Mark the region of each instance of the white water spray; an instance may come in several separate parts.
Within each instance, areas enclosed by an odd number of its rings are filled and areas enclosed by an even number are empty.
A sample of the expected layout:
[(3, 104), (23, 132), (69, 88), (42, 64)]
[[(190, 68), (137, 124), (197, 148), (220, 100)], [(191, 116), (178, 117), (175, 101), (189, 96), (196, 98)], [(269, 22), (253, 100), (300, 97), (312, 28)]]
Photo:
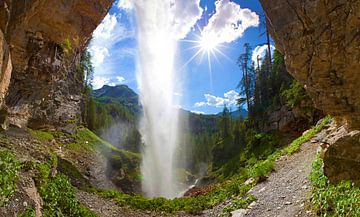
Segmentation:
[(164, 0), (138, 0), (134, 2), (136, 12), (138, 27), (138, 42), (139, 54), (137, 80), (140, 91), (140, 99), (143, 107), (144, 113), (141, 123), (141, 132), (145, 146), (143, 152), (141, 171), (143, 176), (143, 180), (142, 185), (144, 193), (149, 197), (160, 197), (173, 198), (178, 196), (179, 190), (177, 186), (175, 174), (175, 151), (177, 147), (179, 137), (178, 118), (178, 110), (175, 106), (177, 103), (174, 98), (174, 93), (176, 89), (175, 81), (177, 81), (174, 67), (174, 63), (177, 46), (177, 41), (173, 34), (173, 27), (171, 19), (171, 5), (170, 1)]

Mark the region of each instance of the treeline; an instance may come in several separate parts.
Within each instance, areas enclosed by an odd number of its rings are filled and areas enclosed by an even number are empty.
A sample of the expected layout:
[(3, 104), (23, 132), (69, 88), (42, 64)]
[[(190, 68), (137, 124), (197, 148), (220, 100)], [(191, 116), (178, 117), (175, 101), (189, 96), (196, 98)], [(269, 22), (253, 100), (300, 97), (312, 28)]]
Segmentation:
[[(272, 110), (286, 106), (290, 109), (298, 107), (300, 112), (308, 112), (313, 113), (315, 110), (310, 99), (301, 84), (292, 78), (292, 76), (287, 72), (282, 54), (275, 49), (271, 59), (268, 51), (263, 59), (255, 63), (251, 61), (251, 49), (249, 44), (245, 44), (245, 52), (241, 54), (238, 60), (238, 64), (242, 73), (242, 78), (238, 85), (240, 97), (238, 101), (238, 107), (242, 106), (248, 108), (248, 116), (246, 119), (240, 118), (233, 118), (228, 108), (224, 106), (224, 109), (216, 124), (216, 131), (205, 130), (200, 133), (192, 133), (190, 137), (191, 142), (195, 145), (192, 151), (193, 165), (190, 169), (197, 173), (202, 166), (201, 162), (206, 162), (208, 166), (208, 171), (211, 175), (221, 179), (232, 175), (241, 172), (241, 168), (254, 164), (259, 160), (264, 159), (269, 155), (293, 138), (286, 138), (290, 135), (285, 135), (277, 129), (270, 130), (265, 130), (265, 126), (268, 124), (269, 114)], [(316, 120), (311, 120), (306, 124), (311, 124)]]
[[(95, 132), (98, 136), (102, 137), (112, 143), (119, 148), (120, 148), (136, 152), (140, 152), (141, 140), (141, 136), (137, 129), (137, 117), (134, 111), (115, 98), (108, 96), (98, 97), (93, 94), (94, 93), (92, 85), (94, 70), (91, 61), (91, 56), (88, 51), (84, 51), (81, 57), (80, 65), (77, 68), (78, 73), (81, 73), (84, 81), (83, 93), (84, 97), (84, 108), (82, 114), (84, 123), (91, 131)], [(127, 128), (125, 129), (118, 128), (119, 132), (111, 132), (113, 126), (121, 124)], [(121, 129), (124, 132), (120, 133)]]

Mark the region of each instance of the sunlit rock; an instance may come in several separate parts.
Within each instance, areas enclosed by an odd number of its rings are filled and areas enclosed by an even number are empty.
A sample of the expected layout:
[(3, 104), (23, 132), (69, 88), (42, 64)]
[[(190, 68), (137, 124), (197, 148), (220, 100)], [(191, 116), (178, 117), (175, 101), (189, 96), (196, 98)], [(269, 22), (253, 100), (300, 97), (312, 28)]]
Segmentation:
[(357, 135), (360, 128), (360, 72), (359, 74), (360, 63), (360, 1), (352, 1), (342, 0), (334, 1), (320, 0), (308, 1), (286, 0), (260, 0), (268, 18), (268, 26), (279, 50), (284, 54), (288, 71), (298, 80), (302, 83), (315, 103), (316, 107), (333, 116), (339, 125), (345, 124), (344, 132), (336, 135), (337, 139), (333, 139), (324, 156), (325, 172), (333, 182), (343, 179), (351, 179), (359, 184), (360, 168), (360, 142)]

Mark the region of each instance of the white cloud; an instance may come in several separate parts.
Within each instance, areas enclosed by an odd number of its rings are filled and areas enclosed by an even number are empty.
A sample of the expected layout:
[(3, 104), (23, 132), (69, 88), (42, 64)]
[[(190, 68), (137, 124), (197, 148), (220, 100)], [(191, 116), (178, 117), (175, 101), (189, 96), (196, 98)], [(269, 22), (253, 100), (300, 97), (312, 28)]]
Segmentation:
[[(267, 52), (268, 46), (265, 44), (266, 45), (258, 46), (253, 50), (252, 57), (252, 63), (253, 61), (256, 65), (257, 63), (257, 59), (258, 57), (262, 60), (265, 56)], [(275, 49), (276, 48), (272, 45), (270, 45), (271, 52), (272, 54)]]
[(96, 68), (102, 68), (105, 59), (113, 54), (114, 46), (119, 42), (126, 39), (133, 37), (134, 33), (123, 25), (119, 20), (121, 16), (120, 14), (107, 14), (102, 22), (96, 29), (93, 34), (93, 37), (89, 47), (89, 51), (92, 56), (92, 62), (95, 68), (95, 71), (97, 71)]
[(216, 107), (223, 107), (224, 105), (229, 106), (235, 106), (237, 103), (238, 98), (239, 100), (239, 95), (235, 90), (231, 90), (225, 93), (224, 92), (224, 97), (220, 97), (209, 94), (205, 94), (205, 101), (195, 103), (195, 107), (211, 106)]
[(210, 17), (209, 22), (204, 28), (202, 32), (202, 37), (210, 38), (213, 40), (217, 40), (216, 43), (230, 43), (242, 36), (245, 30), (250, 27), (257, 27), (259, 24), (259, 16), (254, 12), (249, 9), (245, 8), (241, 8), (238, 4), (229, 0), (217, 0), (215, 3), (216, 12)]
[(121, 76), (117, 76), (114, 78), (107, 77), (103, 76), (94, 76), (93, 83), (93, 85), (92, 83), (94, 89), (98, 89), (104, 86), (105, 85), (111, 86), (115, 86), (120, 84), (124, 84), (126, 80), (125, 78)]
[[(169, 36), (171, 33), (173, 37), (177, 39), (182, 39), (186, 37), (189, 32), (193, 29), (196, 23), (201, 17), (204, 10), (200, 6), (200, 0), (162, 0), (161, 4), (165, 4), (169, 5), (169, 11), (166, 11), (167, 15), (166, 19), (170, 21), (169, 26)], [(121, 9), (129, 10), (134, 9), (139, 6), (144, 6), (146, 0), (141, 1), (137, 0), (119, 0), (117, 6)]]
[(188, 33), (189, 33), (196, 23), (201, 17), (203, 12), (203, 10), (200, 6), (200, 0), (172, 0), (170, 5), (172, 5), (171, 10), (171, 11), (173, 15), (172, 26), (175, 36), (177, 39), (181, 39), (185, 38)]
[(128, 10), (132, 10), (134, 6), (132, 1), (130, 0), (119, 0), (117, 4), (117, 6), (119, 9)]
[(196, 110), (191, 110), (190, 112), (197, 114), (203, 114), (201, 115), (205, 114), (205, 112)]
[(116, 78), (119, 83), (123, 83), (125, 80), (125, 78), (121, 76), (116, 76)]
[(92, 45), (94, 46), (89, 47), (89, 52), (91, 53), (92, 57), (92, 59), (91, 60), (94, 67), (99, 67), (103, 62), (106, 57), (109, 56), (109, 52), (107, 48), (105, 47), (100, 47), (96, 45)]
[(95, 76), (93, 80), (93, 83), (92, 84), (94, 89), (98, 89), (102, 87), (106, 84), (109, 84), (110, 80), (110, 79), (102, 77), (96, 76)]

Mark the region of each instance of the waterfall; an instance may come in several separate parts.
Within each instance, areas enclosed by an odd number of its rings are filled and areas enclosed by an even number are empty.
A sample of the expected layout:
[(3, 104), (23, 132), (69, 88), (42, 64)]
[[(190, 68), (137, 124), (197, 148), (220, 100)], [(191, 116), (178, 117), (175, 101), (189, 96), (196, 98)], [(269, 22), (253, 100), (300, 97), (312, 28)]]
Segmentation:
[(142, 186), (144, 193), (149, 197), (158, 197), (175, 198), (179, 193), (175, 172), (175, 151), (179, 142), (178, 109), (174, 106), (178, 104), (174, 98), (174, 94), (176, 87), (175, 57), (177, 48), (177, 41), (173, 34), (173, 27), (171, 19), (171, 2), (167, 0), (138, 0), (134, 2), (137, 20), (138, 32), (138, 57), (137, 80), (140, 91), (140, 100), (143, 107), (143, 116), (140, 125), (140, 131), (142, 135), (144, 146), (142, 156), (141, 172), (143, 177)]

